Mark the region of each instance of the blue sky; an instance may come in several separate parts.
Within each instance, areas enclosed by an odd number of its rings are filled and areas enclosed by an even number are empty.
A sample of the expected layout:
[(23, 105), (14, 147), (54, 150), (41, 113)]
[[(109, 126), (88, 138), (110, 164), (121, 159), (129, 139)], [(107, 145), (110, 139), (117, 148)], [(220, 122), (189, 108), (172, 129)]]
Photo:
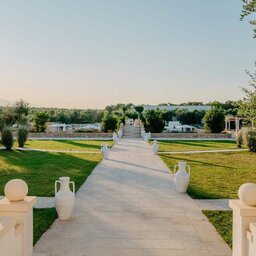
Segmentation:
[(26, 99), (34, 106), (81, 108), (101, 108), (109, 104), (125, 102), (156, 104), (162, 102), (170, 102), (177, 103), (187, 101), (235, 100), (242, 98), (241, 86), (247, 86), (249, 78), (245, 73), (245, 69), (254, 70), (253, 64), (256, 59), (256, 41), (253, 36), (252, 28), (247, 21), (239, 22), (242, 5), (241, 0), (182, 0), (97, 0), (93, 1), (85, 0), (42, 0), (0, 0), (0, 29), (1, 33), (0, 46), (0, 99), (14, 101), (21, 98)]

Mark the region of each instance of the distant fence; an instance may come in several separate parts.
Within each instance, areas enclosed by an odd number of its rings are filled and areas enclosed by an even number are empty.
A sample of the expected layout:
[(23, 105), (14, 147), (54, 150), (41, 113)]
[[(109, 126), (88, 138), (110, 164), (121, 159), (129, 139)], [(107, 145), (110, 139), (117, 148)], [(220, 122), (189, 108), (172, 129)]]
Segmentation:
[(194, 138), (203, 139), (229, 139), (231, 138), (231, 134), (213, 133), (152, 133), (151, 136), (153, 138), (165, 139), (180, 138), (187, 138), (196, 139)]

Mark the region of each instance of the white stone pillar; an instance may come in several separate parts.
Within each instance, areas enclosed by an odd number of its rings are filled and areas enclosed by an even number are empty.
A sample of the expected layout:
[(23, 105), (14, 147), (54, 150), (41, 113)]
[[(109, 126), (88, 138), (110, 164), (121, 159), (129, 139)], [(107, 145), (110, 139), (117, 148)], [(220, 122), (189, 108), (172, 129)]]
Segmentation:
[(248, 206), (244, 204), (239, 200), (230, 200), (229, 203), (230, 208), (233, 210), (233, 249), (232, 256), (248, 256), (249, 254), (249, 242), (247, 238), (247, 231), (249, 230), (251, 221), (252, 222), (256, 222), (256, 207), (254, 207)]
[(3, 198), (0, 202), (0, 217), (14, 217), (16, 222), (16, 226), (19, 226), (21, 234), (21, 256), (32, 256), (33, 254), (33, 207), (36, 202), (36, 197), (28, 196), (22, 201), (14, 202), (10, 202), (7, 198)]
[(16, 226), (15, 218), (13, 217), (0, 217), (0, 255), (17, 256), (19, 255), (16, 247), (18, 246), (17, 239), (16, 240), (15, 224)]

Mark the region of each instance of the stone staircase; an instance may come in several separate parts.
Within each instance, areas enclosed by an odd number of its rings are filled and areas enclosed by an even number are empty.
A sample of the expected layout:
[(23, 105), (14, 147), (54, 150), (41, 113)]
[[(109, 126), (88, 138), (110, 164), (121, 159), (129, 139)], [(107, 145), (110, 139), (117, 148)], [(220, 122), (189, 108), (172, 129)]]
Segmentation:
[(129, 125), (125, 125), (124, 128), (123, 133), (123, 137), (126, 138), (141, 138), (141, 127), (139, 126)]

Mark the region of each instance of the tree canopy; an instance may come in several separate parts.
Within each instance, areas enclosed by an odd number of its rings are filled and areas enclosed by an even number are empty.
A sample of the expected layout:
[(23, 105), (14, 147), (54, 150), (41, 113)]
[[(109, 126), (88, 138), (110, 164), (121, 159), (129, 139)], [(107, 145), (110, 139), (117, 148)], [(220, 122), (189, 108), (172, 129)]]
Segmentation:
[[(241, 16), (241, 20), (242, 20), (246, 17), (256, 13), (256, 0), (242, 0), (243, 3), (243, 7)], [(254, 38), (256, 38), (256, 19), (252, 19), (248, 22), (254, 27)]]

